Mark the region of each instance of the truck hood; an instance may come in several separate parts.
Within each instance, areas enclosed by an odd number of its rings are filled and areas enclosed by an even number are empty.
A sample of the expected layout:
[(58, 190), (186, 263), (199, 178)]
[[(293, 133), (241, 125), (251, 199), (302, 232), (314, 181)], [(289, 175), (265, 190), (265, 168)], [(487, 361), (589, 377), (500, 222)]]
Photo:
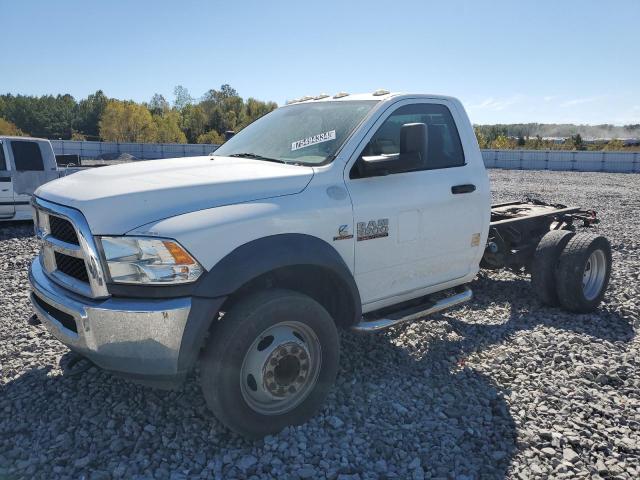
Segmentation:
[(48, 183), (36, 190), (35, 195), (46, 200), (78, 209), (84, 214), (93, 234), (123, 234), (138, 226), (161, 219), (199, 210), (298, 193), (305, 189), (313, 175), (313, 168), (248, 159), (213, 156), (206, 156), (134, 162), (120, 165), (88, 169)]

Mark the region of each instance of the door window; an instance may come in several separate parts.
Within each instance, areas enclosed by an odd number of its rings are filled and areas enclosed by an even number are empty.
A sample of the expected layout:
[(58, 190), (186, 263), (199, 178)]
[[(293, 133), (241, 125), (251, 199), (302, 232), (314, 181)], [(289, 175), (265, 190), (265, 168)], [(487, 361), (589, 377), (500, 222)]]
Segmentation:
[(11, 146), (15, 163), (16, 171), (40, 171), (44, 170), (43, 158), (38, 143), (27, 141), (11, 141)]
[[(399, 154), (400, 148), (401, 127), (406, 124), (423, 123), (427, 126), (427, 157), (422, 167), (416, 170), (424, 170), (454, 167), (465, 165), (465, 159), (459, 135), (453, 118), (448, 108), (444, 105), (439, 104), (417, 103), (400, 107), (389, 116), (376, 132), (359, 156), (387, 156), (392, 157)], [(351, 178), (358, 178), (362, 172), (357, 168), (360, 158), (352, 171)]]

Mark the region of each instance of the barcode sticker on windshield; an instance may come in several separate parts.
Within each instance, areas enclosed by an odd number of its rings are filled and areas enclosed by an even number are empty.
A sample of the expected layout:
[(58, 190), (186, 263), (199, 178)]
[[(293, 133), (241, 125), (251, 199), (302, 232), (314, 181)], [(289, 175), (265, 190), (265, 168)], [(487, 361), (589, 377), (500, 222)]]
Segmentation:
[(291, 151), (293, 151), (313, 145), (337, 139), (336, 138), (336, 130), (330, 131), (311, 136), (304, 139), (292, 142), (291, 147)]

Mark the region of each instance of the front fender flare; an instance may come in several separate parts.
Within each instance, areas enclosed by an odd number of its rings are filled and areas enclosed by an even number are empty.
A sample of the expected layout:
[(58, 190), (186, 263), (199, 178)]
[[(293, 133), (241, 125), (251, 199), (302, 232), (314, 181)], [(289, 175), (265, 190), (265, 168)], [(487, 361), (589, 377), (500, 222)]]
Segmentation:
[(252, 241), (238, 247), (221, 260), (199, 281), (195, 292), (195, 296), (212, 297), (220, 297), (230, 295), (249, 281), (262, 275), (280, 268), (301, 265), (310, 265), (327, 269), (338, 277), (350, 294), (360, 310), (361, 305), (359, 292), (352, 274), (343, 259), (335, 249), (325, 241), (314, 236), (303, 234), (277, 234)]

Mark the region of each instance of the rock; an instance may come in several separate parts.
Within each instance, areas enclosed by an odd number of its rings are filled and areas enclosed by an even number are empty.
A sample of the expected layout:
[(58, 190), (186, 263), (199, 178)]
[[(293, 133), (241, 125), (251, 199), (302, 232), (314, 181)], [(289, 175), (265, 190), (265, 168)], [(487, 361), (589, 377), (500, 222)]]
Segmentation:
[(257, 458), (251, 455), (246, 455), (241, 458), (237, 463), (238, 467), (245, 471), (252, 467), (253, 466), (257, 463)]
[(570, 448), (566, 448), (564, 449), (563, 450), (563, 458), (569, 462), (574, 463), (578, 461), (579, 457), (577, 453)]
[(544, 455), (548, 457), (552, 457), (555, 456), (556, 452), (555, 449), (554, 449), (550, 447), (544, 447), (546, 448), (542, 448), (541, 451)]
[(405, 414), (408, 413), (409, 410), (401, 404), (398, 402), (393, 402), (392, 405), (394, 409), (395, 410), (399, 413), (401, 414)]
[(507, 454), (505, 451), (494, 451), (491, 455), (492, 459), (495, 461), (499, 461), (505, 458)]
[(598, 459), (596, 463), (596, 469), (598, 473), (598, 474), (603, 475), (603, 476), (608, 474), (609, 470), (605, 463), (604, 463), (602, 459)]
[(546, 472), (545, 471), (538, 463), (531, 463), (529, 467), (532, 472), (539, 475), (541, 475)]
[(316, 472), (314, 468), (310, 467), (303, 467), (297, 471), (297, 475), (302, 479), (316, 478)]
[(341, 428), (344, 424), (344, 422), (339, 418), (335, 416), (331, 416), (328, 420), (329, 424), (335, 429), (337, 429)]
[(88, 466), (92, 461), (93, 459), (93, 455), (89, 454), (85, 456), (75, 460), (73, 465), (77, 468), (84, 468)]

